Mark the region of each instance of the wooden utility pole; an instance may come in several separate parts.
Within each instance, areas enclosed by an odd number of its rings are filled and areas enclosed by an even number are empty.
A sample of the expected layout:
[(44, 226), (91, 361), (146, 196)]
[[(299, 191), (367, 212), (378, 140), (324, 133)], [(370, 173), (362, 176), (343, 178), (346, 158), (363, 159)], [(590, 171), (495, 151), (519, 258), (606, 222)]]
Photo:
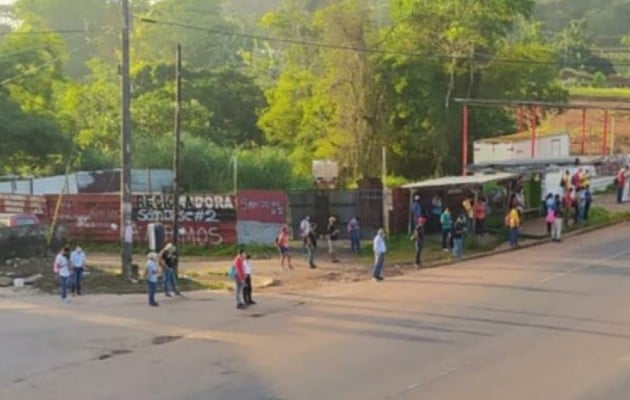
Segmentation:
[[(175, 116), (174, 139), (175, 143), (174, 150), (174, 159), (173, 164), (174, 174), (173, 187), (174, 197), (173, 210), (174, 214), (173, 218), (173, 243), (177, 250), (178, 254), (182, 254), (179, 248), (179, 214), (180, 208), (179, 204), (180, 184), (180, 174), (181, 126), (181, 106), (182, 98), (181, 94), (182, 88), (182, 79), (181, 75), (182, 61), (182, 56), (181, 45), (178, 43), (176, 50), (176, 61), (175, 70), (176, 82), (175, 105)], [(179, 256), (175, 260), (175, 271), (178, 272), (178, 262)]]
[(132, 269), (132, 248), (133, 232), (132, 215), (131, 192), (131, 121), (130, 100), (131, 96), (130, 83), (130, 46), (129, 42), (130, 30), (130, 13), (129, 0), (122, 0), (122, 13), (123, 17), (122, 40), (122, 57), (120, 73), (121, 77), (121, 154), (122, 170), (121, 174), (120, 203), (120, 212), (121, 216), (120, 227), (122, 273), (124, 277), (130, 278)]

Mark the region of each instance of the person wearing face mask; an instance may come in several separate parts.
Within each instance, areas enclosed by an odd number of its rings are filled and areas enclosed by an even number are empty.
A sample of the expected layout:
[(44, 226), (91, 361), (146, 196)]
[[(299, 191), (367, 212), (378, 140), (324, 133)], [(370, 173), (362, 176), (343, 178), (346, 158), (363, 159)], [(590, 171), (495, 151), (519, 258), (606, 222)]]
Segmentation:
[(385, 233), (383, 229), (379, 229), (373, 241), (373, 249), (375, 258), (375, 262), (373, 270), (373, 279), (376, 281), (382, 281), (383, 279), (382, 274), (384, 266), (384, 262), (386, 250)]
[(72, 267), (73, 276), (72, 295), (82, 295), (82, 277), (84, 270), (86, 266), (86, 255), (81, 246), (78, 243), (76, 247), (72, 252), (70, 256), (70, 260)]

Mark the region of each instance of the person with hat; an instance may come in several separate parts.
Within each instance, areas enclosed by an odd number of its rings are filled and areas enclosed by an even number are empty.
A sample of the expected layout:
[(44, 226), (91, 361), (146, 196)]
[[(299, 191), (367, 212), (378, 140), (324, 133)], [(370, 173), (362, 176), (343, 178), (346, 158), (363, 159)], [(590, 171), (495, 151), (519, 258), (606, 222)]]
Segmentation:
[(425, 232), (424, 227), (426, 220), (424, 217), (419, 217), (416, 224), (413, 235), (411, 236), (411, 240), (414, 241), (415, 249), (416, 250), (415, 257), (415, 264), (416, 268), (422, 268), (422, 262), (421, 258), (423, 249)]
[(148, 297), (149, 305), (155, 307), (159, 305), (155, 300), (155, 294), (157, 290), (158, 278), (159, 273), (159, 269), (157, 261), (158, 255), (154, 252), (150, 252), (147, 256), (147, 262), (145, 270), (145, 276), (147, 281), (148, 287)]

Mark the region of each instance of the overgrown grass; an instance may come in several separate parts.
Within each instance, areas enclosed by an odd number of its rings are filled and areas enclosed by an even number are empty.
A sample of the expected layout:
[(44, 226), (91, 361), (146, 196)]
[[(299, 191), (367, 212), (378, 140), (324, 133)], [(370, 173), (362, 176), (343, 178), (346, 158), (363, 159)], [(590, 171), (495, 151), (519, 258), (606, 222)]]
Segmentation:
[[(180, 256), (195, 256), (206, 257), (210, 259), (228, 259), (235, 256), (239, 249), (243, 249), (256, 258), (267, 258), (277, 255), (277, 250), (274, 246), (268, 245), (233, 245), (224, 245), (209, 247), (203, 247), (184, 245), (180, 245)], [(120, 252), (120, 245), (115, 243), (82, 243), (88, 253), (116, 253)], [(135, 255), (145, 255), (149, 250), (146, 245), (135, 244), (133, 250)]]
[(578, 87), (574, 88), (570, 88), (569, 92), (571, 96), (596, 97), (611, 97), (626, 98), (630, 98), (630, 89), (624, 88), (604, 88), (582, 87)]

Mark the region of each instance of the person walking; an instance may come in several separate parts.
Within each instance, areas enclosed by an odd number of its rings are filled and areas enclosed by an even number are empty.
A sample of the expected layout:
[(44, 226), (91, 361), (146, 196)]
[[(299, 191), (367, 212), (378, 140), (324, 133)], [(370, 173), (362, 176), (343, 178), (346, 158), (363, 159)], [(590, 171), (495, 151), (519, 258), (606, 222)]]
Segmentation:
[(616, 175), (614, 183), (617, 191), (617, 203), (622, 204), (623, 202), (623, 196), (626, 183), (626, 167), (622, 167)]
[(416, 224), (413, 235), (412, 235), (411, 239), (414, 243), (415, 249), (416, 250), (415, 255), (415, 268), (422, 268), (422, 253), (424, 245), (425, 232), (424, 227), (426, 221), (424, 217), (419, 217)]
[(82, 295), (82, 277), (84, 270), (86, 266), (86, 255), (80, 245), (77, 244), (75, 250), (71, 252), (70, 259), (73, 271), (73, 284), (72, 291), (73, 295)]
[(326, 230), (328, 245), (328, 250), (331, 263), (340, 263), (336, 256), (336, 243), (338, 239), (339, 231), (337, 226), (337, 222), (336, 217), (332, 216), (328, 219), (328, 225)]
[(451, 237), (453, 222), (449, 207), (446, 207), (440, 217), (440, 222), (442, 234), (442, 248), (444, 252), (448, 252), (451, 247), (450, 244), (452, 237)]
[(453, 226), (452, 237), (453, 235), (453, 254), (454, 258), (458, 259), (463, 256), (463, 240), (464, 234), (466, 230), (467, 224), (467, 217), (463, 214), (458, 217)]
[(158, 255), (154, 252), (150, 252), (147, 256), (147, 261), (145, 269), (145, 277), (147, 281), (148, 289), (148, 301), (149, 305), (157, 308), (158, 304), (155, 299), (155, 295), (157, 290), (159, 271), (158, 261), (157, 263)]
[(175, 265), (176, 249), (174, 245), (170, 242), (165, 245), (159, 256), (160, 264), (163, 270), (164, 292), (167, 297), (172, 297), (168, 287), (178, 296), (182, 294), (178, 291), (175, 274)]
[(244, 261), (245, 261), (245, 250), (240, 249), (237, 254), (234, 260), (232, 266), (235, 283), (236, 309), (243, 309), (247, 307), (244, 301), (244, 289), (246, 285), (246, 277)]
[(359, 218), (355, 216), (349, 222), (347, 226), (347, 232), (350, 236), (351, 248), (352, 253), (356, 255), (360, 255), (360, 225)]
[(252, 277), (251, 279), (252, 274), (251, 255), (247, 254), (244, 262), (245, 282), (245, 286), (243, 290), (243, 297), (245, 305), (255, 305), (256, 303), (252, 298), (253, 287), (252, 284)]
[(373, 249), (375, 260), (373, 271), (373, 280), (378, 281), (382, 281), (383, 279), (382, 274), (384, 266), (385, 255), (386, 251), (385, 234), (384, 229), (380, 228), (377, 233), (373, 240)]
[(69, 266), (70, 248), (66, 245), (56, 256), (54, 261), (53, 268), (54, 273), (59, 276), (60, 286), (60, 292), (61, 298), (63, 302), (69, 303), (70, 301), (67, 297), (68, 287), (71, 275)]
[[(287, 226), (283, 226), (280, 231), (276, 239), (276, 243), (280, 256), (280, 265), (283, 270), (285, 269), (285, 261), (288, 265), (288, 269), (293, 269), (291, 262), (291, 257), (289, 251), (289, 232)], [(304, 239), (305, 240), (304, 244), (306, 245), (306, 239), (308, 236), (308, 232), (307, 235)], [(309, 221), (309, 234), (311, 230)]]
[(311, 219), (308, 215), (304, 217), (300, 223), (300, 237), (303, 243), (303, 248), (305, 252), (307, 251), (306, 247), (307, 239), (308, 235), (312, 229)]

